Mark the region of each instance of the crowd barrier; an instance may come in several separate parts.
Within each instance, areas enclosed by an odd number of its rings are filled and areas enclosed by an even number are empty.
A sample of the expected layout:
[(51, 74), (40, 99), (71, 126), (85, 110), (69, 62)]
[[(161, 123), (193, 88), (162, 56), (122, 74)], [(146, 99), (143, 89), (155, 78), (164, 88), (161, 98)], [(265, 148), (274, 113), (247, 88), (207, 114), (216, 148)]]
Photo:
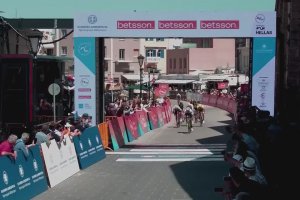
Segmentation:
[(102, 142), (98, 128), (98, 127), (94, 126), (96, 127), (91, 127), (84, 130), (84, 132), (80, 135), (73, 137), (74, 144), (79, 163), (80, 170), (88, 167), (105, 158), (106, 156), (102, 143)]
[(58, 184), (70, 177), (79, 171), (79, 167), (74, 145), (71, 141), (69, 137), (65, 137), (63, 141), (60, 143), (54, 142), (56, 141), (51, 139), (50, 144), (42, 143), (41, 146), (46, 169), (50, 186), (51, 187), (53, 187)]
[(34, 146), (29, 148), (29, 156), (25, 157), (22, 151), (18, 151), (16, 160), (11, 158), (8, 156), (0, 156), (0, 174), (1, 172), (0, 190), (1, 192), (0, 199), (9, 200), (26, 200), (30, 199), (39, 194), (47, 190), (47, 182), (45, 177), (44, 168), (39, 146)]
[(108, 128), (107, 126), (108, 137), (105, 136), (106, 140), (102, 142), (104, 143), (111, 144), (111, 148), (114, 150), (118, 149), (129, 142), (133, 141), (152, 130), (159, 128), (170, 122), (172, 117), (172, 113), (171, 102), (167, 100), (163, 106), (151, 107), (147, 108), (147, 112), (143, 110), (134, 112), (135, 113), (128, 116), (118, 117), (111, 117), (107, 119)]

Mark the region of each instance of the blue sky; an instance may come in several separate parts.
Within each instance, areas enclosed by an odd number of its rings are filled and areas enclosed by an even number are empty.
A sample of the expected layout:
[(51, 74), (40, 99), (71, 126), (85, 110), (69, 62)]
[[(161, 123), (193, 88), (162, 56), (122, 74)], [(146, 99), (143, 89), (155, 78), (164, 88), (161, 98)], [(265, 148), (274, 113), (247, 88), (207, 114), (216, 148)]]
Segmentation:
[(275, 11), (275, 0), (0, 0), (5, 1), (0, 8), (0, 15), (9, 18), (73, 18), (78, 13), (82, 13), (108, 11), (124, 11), (128, 12), (136, 10), (137, 11), (148, 11), (171, 12), (214, 11), (258, 11)]

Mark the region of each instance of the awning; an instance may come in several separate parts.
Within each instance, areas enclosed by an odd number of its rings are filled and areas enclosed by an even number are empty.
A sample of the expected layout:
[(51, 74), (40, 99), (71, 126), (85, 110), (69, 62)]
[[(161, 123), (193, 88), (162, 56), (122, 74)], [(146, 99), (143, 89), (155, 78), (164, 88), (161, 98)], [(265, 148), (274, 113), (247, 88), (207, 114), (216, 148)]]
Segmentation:
[(158, 79), (160, 80), (157, 80), (156, 79), (155, 84), (164, 84), (162, 83), (169, 84), (185, 84), (192, 83), (196, 80), (172, 80), (162, 79)]
[[(131, 85), (127, 87), (126, 86), (125, 90), (140, 89), (140, 85)], [(142, 90), (148, 90), (148, 87), (147, 87), (143, 85), (142, 86)]]
[(130, 81), (139, 81), (140, 79), (140, 75), (138, 74), (126, 74), (121, 76)]

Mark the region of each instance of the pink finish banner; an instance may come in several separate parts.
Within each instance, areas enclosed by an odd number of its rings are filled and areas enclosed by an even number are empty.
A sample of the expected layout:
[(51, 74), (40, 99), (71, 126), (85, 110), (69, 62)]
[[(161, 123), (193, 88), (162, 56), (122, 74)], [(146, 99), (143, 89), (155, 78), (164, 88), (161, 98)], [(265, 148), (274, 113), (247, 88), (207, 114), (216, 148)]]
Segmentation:
[(124, 122), (124, 118), (122, 117), (117, 117), (117, 122), (122, 136), (125, 144), (127, 144), (129, 142), (128, 139), (128, 138)]
[(129, 141), (133, 141), (133, 140), (138, 138), (139, 137), (138, 130), (138, 123), (135, 112), (134, 114), (129, 115), (124, 117), (125, 121), (126, 128), (129, 139)]

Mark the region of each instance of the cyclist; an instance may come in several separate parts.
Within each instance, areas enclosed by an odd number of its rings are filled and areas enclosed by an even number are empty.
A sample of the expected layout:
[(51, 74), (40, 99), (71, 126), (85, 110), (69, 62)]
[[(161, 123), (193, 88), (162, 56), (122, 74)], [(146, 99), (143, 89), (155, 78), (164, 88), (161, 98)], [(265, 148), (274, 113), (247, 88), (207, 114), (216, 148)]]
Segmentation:
[(193, 109), (191, 104), (188, 104), (185, 110), (185, 114), (188, 130), (189, 134), (191, 131), (193, 131), (192, 122), (192, 120), (194, 113)]
[(201, 127), (204, 122), (204, 116), (205, 110), (203, 105), (199, 103), (198, 102), (196, 109), (199, 115), (199, 116), (200, 123)]
[(179, 127), (180, 126), (180, 122), (182, 114), (182, 110), (180, 106), (179, 105), (175, 105), (173, 108), (173, 112), (175, 116), (176, 122), (176, 127)]

